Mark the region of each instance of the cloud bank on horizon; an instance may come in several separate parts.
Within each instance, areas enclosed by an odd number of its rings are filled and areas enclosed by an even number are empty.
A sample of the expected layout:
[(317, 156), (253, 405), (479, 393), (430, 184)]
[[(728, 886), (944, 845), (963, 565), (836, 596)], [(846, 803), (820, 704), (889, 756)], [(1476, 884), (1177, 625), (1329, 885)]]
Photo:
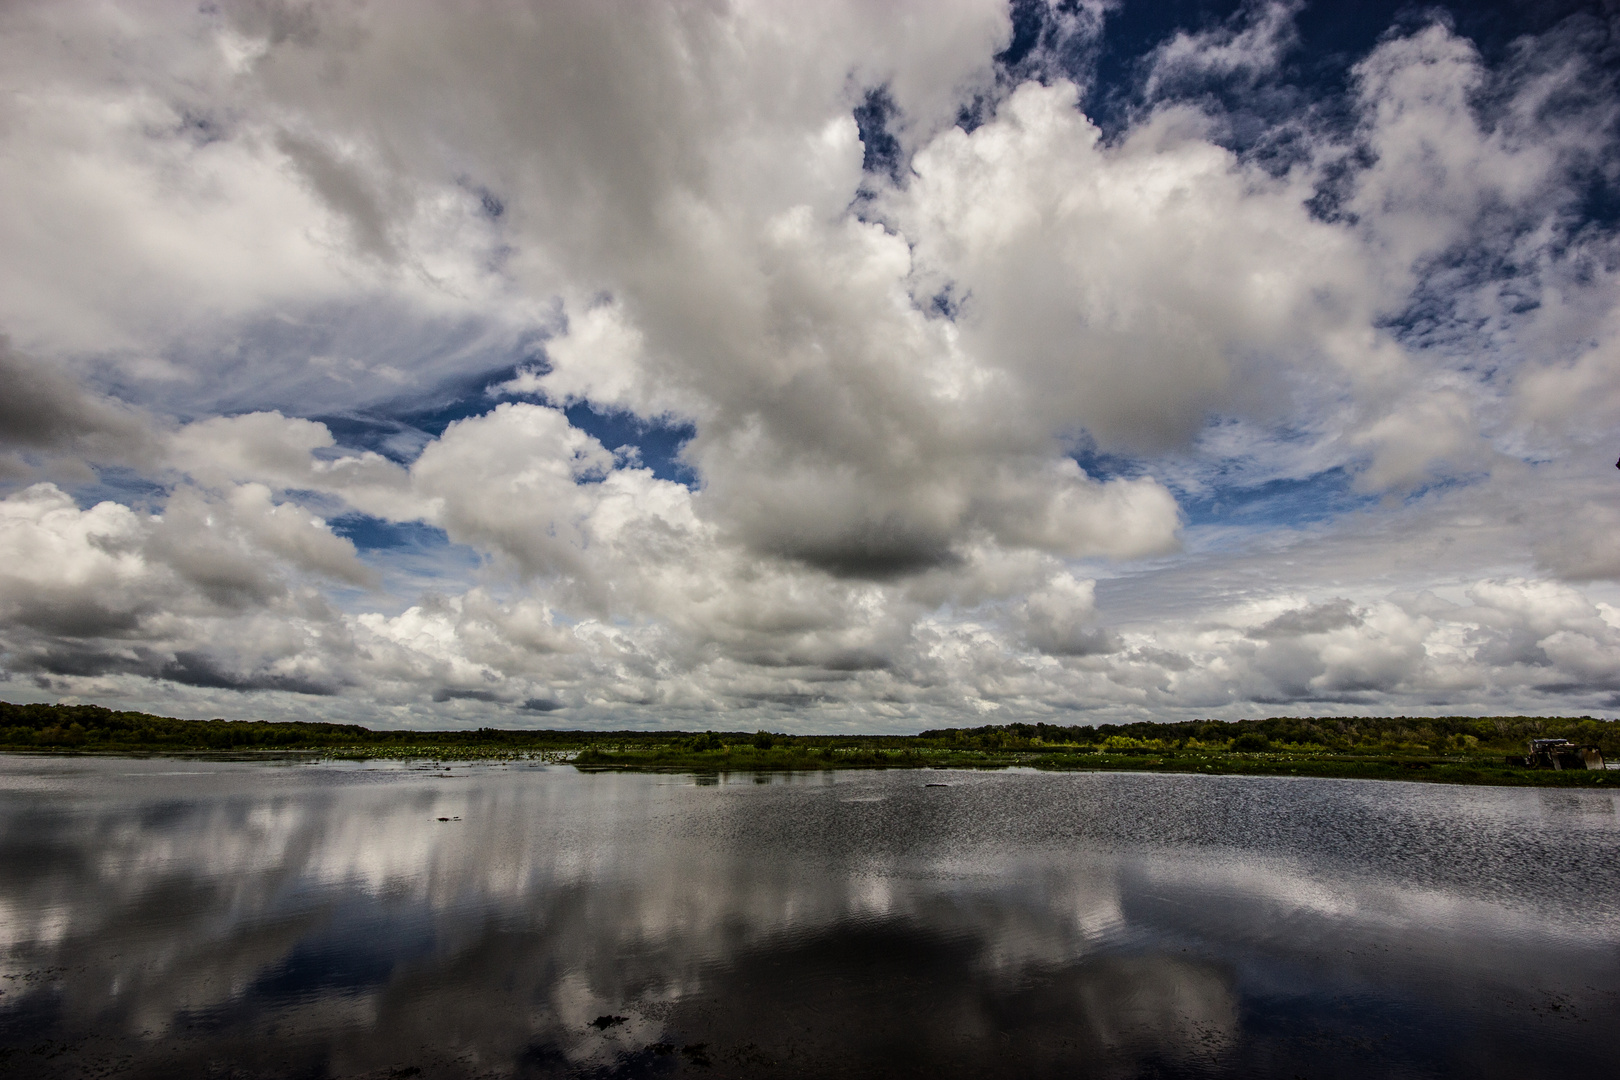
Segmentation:
[(1286, 0), (1210, 6), (1111, 1), (733, 2), (109, 4), (52, 0), (0, 10), (0, 692), (11, 700), (81, 700), (193, 716), (336, 719), (386, 725), (662, 726), (884, 731), (1019, 720), (1069, 723), (1304, 713), (1602, 713), (1620, 702), (1620, 14), (1604, 3), (1413, 9)]

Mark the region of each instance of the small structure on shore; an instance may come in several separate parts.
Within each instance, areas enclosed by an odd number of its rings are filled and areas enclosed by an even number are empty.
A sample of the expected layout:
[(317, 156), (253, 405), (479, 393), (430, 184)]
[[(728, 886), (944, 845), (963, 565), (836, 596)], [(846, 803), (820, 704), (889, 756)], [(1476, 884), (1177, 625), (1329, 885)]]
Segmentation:
[(1532, 768), (1569, 769), (1605, 769), (1605, 761), (1599, 748), (1594, 745), (1578, 746), (1566, 738), (1537, 738), (1529, 740), (1529, 754), (1522, 759), (1524, 764)]

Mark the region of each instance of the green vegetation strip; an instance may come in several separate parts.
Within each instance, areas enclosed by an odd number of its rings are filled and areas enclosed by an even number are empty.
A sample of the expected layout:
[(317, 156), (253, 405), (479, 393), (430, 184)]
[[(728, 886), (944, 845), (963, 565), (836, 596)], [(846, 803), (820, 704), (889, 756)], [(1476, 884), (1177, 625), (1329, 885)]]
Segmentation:
[(1530, 738), (1561, 737), (1582, 745), (1598, 745), (1610, 761), (1620, 761), (1620, 722), (1587, 717), (1303, 718), (1084, 726), (1021, 724), (927, 731), (913, 736), (793, 736), (761, 732), (606, 732), (492, 729), (449, 731), (374, 730), (354, 725), (175, 719), (85, 705), (0, 704), (0, 751), (204, 754), (251, 758), (279, 755), (309, 758), (488, 759), (567, 761), (582, 769), (697, 772), (798, 771), (838, 768), (1000, 768), (1015, 766), (1067, 771), (1137, 771), (1397, 779), (1452, 783), (1570, 787), (1620, 784), (1620, 772), (1530, 769), (1521, 762)]

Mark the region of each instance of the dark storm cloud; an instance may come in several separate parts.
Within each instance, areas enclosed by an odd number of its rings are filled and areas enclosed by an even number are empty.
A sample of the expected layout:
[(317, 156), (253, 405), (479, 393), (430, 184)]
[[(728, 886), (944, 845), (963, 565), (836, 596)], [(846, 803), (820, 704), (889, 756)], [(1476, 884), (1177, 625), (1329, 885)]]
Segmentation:
[(390, 222), (377, 193), (370, 189), (362, 173), (339, 159), (318, 143), (284, 131), (278, 134), (276, 144), (296, 165), (300, 173), (327, 204), (350, 224), (355, 244), (364, 253), (389, 261), (396, 260), (398, 253), (390, 234)]
[(339, 692), (342, 685), (331, 680), (264, 670), (242, 670), (230, 661), (199, 651), (168, 652), (138, 644), (132, 645), (115, 640), (82, 640), (14, 650), (8, 659), (11, 669), (21, 673), (38, 672), (59, 676), (137, 675), (193, 687), (243, 692), (270, 690), (316, 696), (330, 696)]
[(1065, 634), (1026, 633), (1026, 639), (1042, 652), (1052, 656), (1079, 657), (1106, 655), (1117, 652), (1123, 647), (1122, 639), (1115, 633), (1104, 627), (1074, 628)]
[(118, 637), (138, 629), (142, 617), (158, 609), (156, 598), (143, 598), (132, 605), (122, 596), (107, 597), (85, 596), (63, 592), (36, 594), (6, 608), (7, 622), (58, 637), (67, 638)]
[(198, 652), (177, 652), (171, 660), (165, 661), (156, 673), (157, 677), (186, 685), (239, 691), (272, 690), (319, 696), (329, 696), (337, 693), (341, 687), (329, 681), (265, 670), (238, 670), (217, 658)]
[(135, 465), (151, 458), (156, 442), (142, 416), (117, 401), (92, 394), (68, 376), (18, 352), (4, 334), (0, 336), (0, 438), (0, 448), (82, 455), (102, 460)]
[(1250, 637), (1263, 640), (1291, 638), (1311, 634), (1319, 634), (1347, 627), (1361, 626), (1362, 620), (1351, 601), (1341, 597), (1313, 606), (1284, 613), (1248, 633)]
[(462, 700), (490, 703), (504, 700), (501, 695), (493, 691), (476, 689), (448, 688), (443, 687), (433, 691), (432, 700), (439, 703)]
[(924, 570), (946, 567), (960, 560), (939, 537), (916, 533), (907, 535), (903, 528), (888, 528), (880, 525), (839, 537), (839, 543), (831, 544), (809, 537), (773, 536), (763, 540), (762, 547), (838, 576), (879, 581), (891, 580)]

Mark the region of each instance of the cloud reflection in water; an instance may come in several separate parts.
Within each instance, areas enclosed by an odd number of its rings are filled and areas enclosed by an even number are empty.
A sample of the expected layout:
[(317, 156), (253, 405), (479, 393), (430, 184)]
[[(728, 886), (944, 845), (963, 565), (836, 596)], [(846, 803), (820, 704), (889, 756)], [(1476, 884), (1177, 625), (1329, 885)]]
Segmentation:
[(733, 779), (711, 786), (680, 777), (593, 775), (524, 766), (279, 766), (9, 757), (0, 761), (0, 946), (3, 950), (0, 1050), (14, 1075), (78, 1075), (123, 1063), (137, 1075), (199, 1075), (230, 1066), (248, 1075), (383, 1076), (417, 1067), (425, 1075), (816, 1075), (842, 1071), (937, 1075), (1565, 1075), (1611, 1056), (1620, 1005), (1611, 988), (1620, 929), (1619, 832), (1613, 795), (1236, 778), (948, 773), (950, 788), (927, 788), (917, 772)]

